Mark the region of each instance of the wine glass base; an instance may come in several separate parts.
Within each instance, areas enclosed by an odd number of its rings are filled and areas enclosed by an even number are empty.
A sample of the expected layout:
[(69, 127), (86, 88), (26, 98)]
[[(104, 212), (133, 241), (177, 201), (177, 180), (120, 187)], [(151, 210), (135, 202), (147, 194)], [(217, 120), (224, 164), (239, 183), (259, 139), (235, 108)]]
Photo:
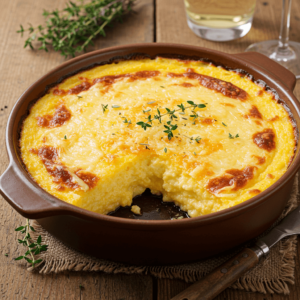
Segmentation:
[(289, 45), (286, 49), (282, 49), (278, 47), (278, 40), (270, 40), (268, 41), (264, 41), (253, 44), (248, 47), (245, 51), (248, 52), (258, 52), (265, 55), (283, 66), (295, 74), (296, 78), (299, 79), (300, 77), (300, 43), (289, 41)]
[(187, 17), (187, 23), (190, 29), (198, 36), (204, 39), (212, 41), (223, 42), (234, 40), (240, 38), (244, 36), (250, 31), (252, 24), (252, 18), (251, 18), (245, 23), (241, 25), (235, 27), (227, 28), (213, 28), (209, 27), (201, 26), (195, 23)]

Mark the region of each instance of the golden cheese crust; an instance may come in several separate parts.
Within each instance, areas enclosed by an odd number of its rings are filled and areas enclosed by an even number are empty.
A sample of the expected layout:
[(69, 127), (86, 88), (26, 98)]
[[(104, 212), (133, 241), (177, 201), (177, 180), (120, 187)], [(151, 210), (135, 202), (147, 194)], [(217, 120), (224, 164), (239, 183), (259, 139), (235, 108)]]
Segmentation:
[(71, 204), (106, 215), (120, 206), (131, 205), (132, 198), (148, 188), (154, 193), (162, 193), (164, 201), (173, 201), (193, 217), (215, 212), (238, 204), (262, 192), (274, 183), (285, 173), (294, 154), (296, 142), (292, 120), (283, 106), (275, 100), (273, 95), (244, 75), (218, 67), (203, 61), (186, 61), (158, 57), (154, 60), (146, 59), (125, 61), (96, 67), (73, 76), (54, 87), (34, 104), (23, 124), (20, 141), (21, 156), (28, 171), (36, 182), (49, 193)]

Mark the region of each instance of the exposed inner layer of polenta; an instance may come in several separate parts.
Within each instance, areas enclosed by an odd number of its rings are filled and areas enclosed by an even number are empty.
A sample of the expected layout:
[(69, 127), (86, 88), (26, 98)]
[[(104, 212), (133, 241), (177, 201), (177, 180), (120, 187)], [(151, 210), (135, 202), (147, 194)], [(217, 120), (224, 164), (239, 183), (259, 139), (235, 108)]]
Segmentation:
[(34, 104), (24, 122), (20, 140), (21, 156), (28, 171), (36, 182), (46, 191), (64, 201), (91, 211), (106, 214), (121, 206), (131, 205), (132, 198), (148, 188), (154, 193), (162, 193), (164, 201), (173, 201), (193, 217), (215, 212), (238, 204), (260, 193), (269, 187), (284, 174), (294, 154), (296, 142), (292, 121), (284, 107), (274, 99), (273, 95), (254, 83), (246, 76), (200, 61), (184, 61), (159, 57), (153, 60), (147, 59), (127, 61), (95, 67), (75, 75), (54, 87)]

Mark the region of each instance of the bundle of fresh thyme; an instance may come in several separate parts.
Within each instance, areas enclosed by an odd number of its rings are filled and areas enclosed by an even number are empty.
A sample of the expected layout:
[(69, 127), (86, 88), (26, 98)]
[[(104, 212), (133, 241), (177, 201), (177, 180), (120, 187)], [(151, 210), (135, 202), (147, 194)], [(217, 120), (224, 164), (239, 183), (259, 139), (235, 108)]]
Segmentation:
[(33, 227), (29, 225), (29, 221), (27, 218), (26, 223), (26, 224), (15, 229), (15, 231), (18, 231), (25, 235), (23, 239), (18, 239), (18, 242), (27, 248), (27, 250), (24, 255), (15, 258), (15, 260), (19, 260), (24, 259), (30, 264), (31, 264), (33, 268), (38, 264), (42, 262), (42, 259), (35, 259), (35, 256), (39, 254), (44, 251), (46, 251), (48, 246), (42, 244), (42, 238), (40, 234), (35, 242), (34, 242), (31, 237), (29, 232), (31, 231), (35, 231)]
[(104, 28), (112, 24), (113, 20), (121, 21), (124, 14), (130, 11), (135, 1), (136, 0), (93, 0), (85, 5), (82, 0), (79, 5), (70, 1), (66, 8), (61, 11), (55, 10), (51, 12), (44, 10), (43, 16), (46, 18), (46, 25), (41, 25), (34, 27), (30, 24), (29, 28), (26, 29), (20, 24), (20, 30), (16, 31), (23, 36), (24, 31), (28, 31), (29, 36), (25, 42), (24, 48), (29, 47), (33, 49), (32, 42), (36, 40), (42, 45), (37, 49), (48, 51), (48, 47), (52, 46), (55, 51), (59, 51), (62, 55), (66, 57), (70, 56), (74, 57), (76, 53), (84, 52), (89, 45), (93, 45), (93, 39), (99, 35), (105, 36)]

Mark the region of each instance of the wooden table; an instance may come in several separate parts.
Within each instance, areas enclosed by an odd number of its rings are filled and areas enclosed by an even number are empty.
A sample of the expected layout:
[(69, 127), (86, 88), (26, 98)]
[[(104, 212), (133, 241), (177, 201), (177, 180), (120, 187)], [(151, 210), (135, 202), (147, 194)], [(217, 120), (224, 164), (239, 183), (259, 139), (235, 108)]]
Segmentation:
[[(0, 230), (1, 237), (0, 246), (0, 252), (2, 256), (0, 272), (1, 282), (0, 299), (64, 299), (68, 300), (75, 299), (87, 300), (98, 299), (134, 299), (145, 300), (156, 299), (160, 300), (169, 299), (189, 285), (184, 282), (177, 280), (156, 279), (150, 276), (130, 275), (76, 272), (43, 276), (36, 273), (29, 273), (23, 265), (12, 259), (23, 251), (17, 242), (17, 235), (13, 229), (25, 222), (23, 218), (17, 214), (2, 198), (0, 202), (1, 207)], [(108, 30), (106, 38), (99, 38), (92, 50), (112, 46), (131, 43), (148, 42), (169, 42), (198, 45), (231, 53), (243, 52), (248, 45), (254, 42), (271, 39), (277, 39), (279, 30), (281, 9), (281, 0), (258, 0), (257, 6), (252, 29), (246, 37), (232, 42), (222, 43), (217, 43), (206, 41), (195, 36), (186, 25), (183, 0), (137, 0), (136, 14), (127, 17), (122, 25)], [(23, 49), (24, 39), (15, 33), (21, 23), (25, 25), (29, 22), (35, 25), (43, 23), (42, 9), (52, 10), (56, 8), (60, 9), (64, 7), (65, 0), (13, 0), (7, 1), (1, 0), (0, 13), (0, 110), (0, 142), (0, 174), (6, 169), (8, 161), (5, 149), (5, 139), (4, 135), (6, 123), (9, 113), (15, 102), (24, 90), (37, 79), (51, 69), (62, 63), (65, 59), (59, 54), (52, 51), (48, 53)], [(296, 261), (296, 274), (295, 285), (290, 286), (291, 292), (290, 296), (276, 295), (265, 295), (228, 289), (221, 294), (217, 299), (239, 300), (254, 299), (265, 300), (274, 299), (300, 299), (300, 274), (299, 263), (300, 253), (299, 249)], [(290, 39), (300, 42), (300, 1), (293, 1)], [(295, 90), (295, 95), (300, 97), (300, 83)], [(9, 253), (7, 258), (4, 253)], [(80, 289), (80, 283), (84, 288)]]

